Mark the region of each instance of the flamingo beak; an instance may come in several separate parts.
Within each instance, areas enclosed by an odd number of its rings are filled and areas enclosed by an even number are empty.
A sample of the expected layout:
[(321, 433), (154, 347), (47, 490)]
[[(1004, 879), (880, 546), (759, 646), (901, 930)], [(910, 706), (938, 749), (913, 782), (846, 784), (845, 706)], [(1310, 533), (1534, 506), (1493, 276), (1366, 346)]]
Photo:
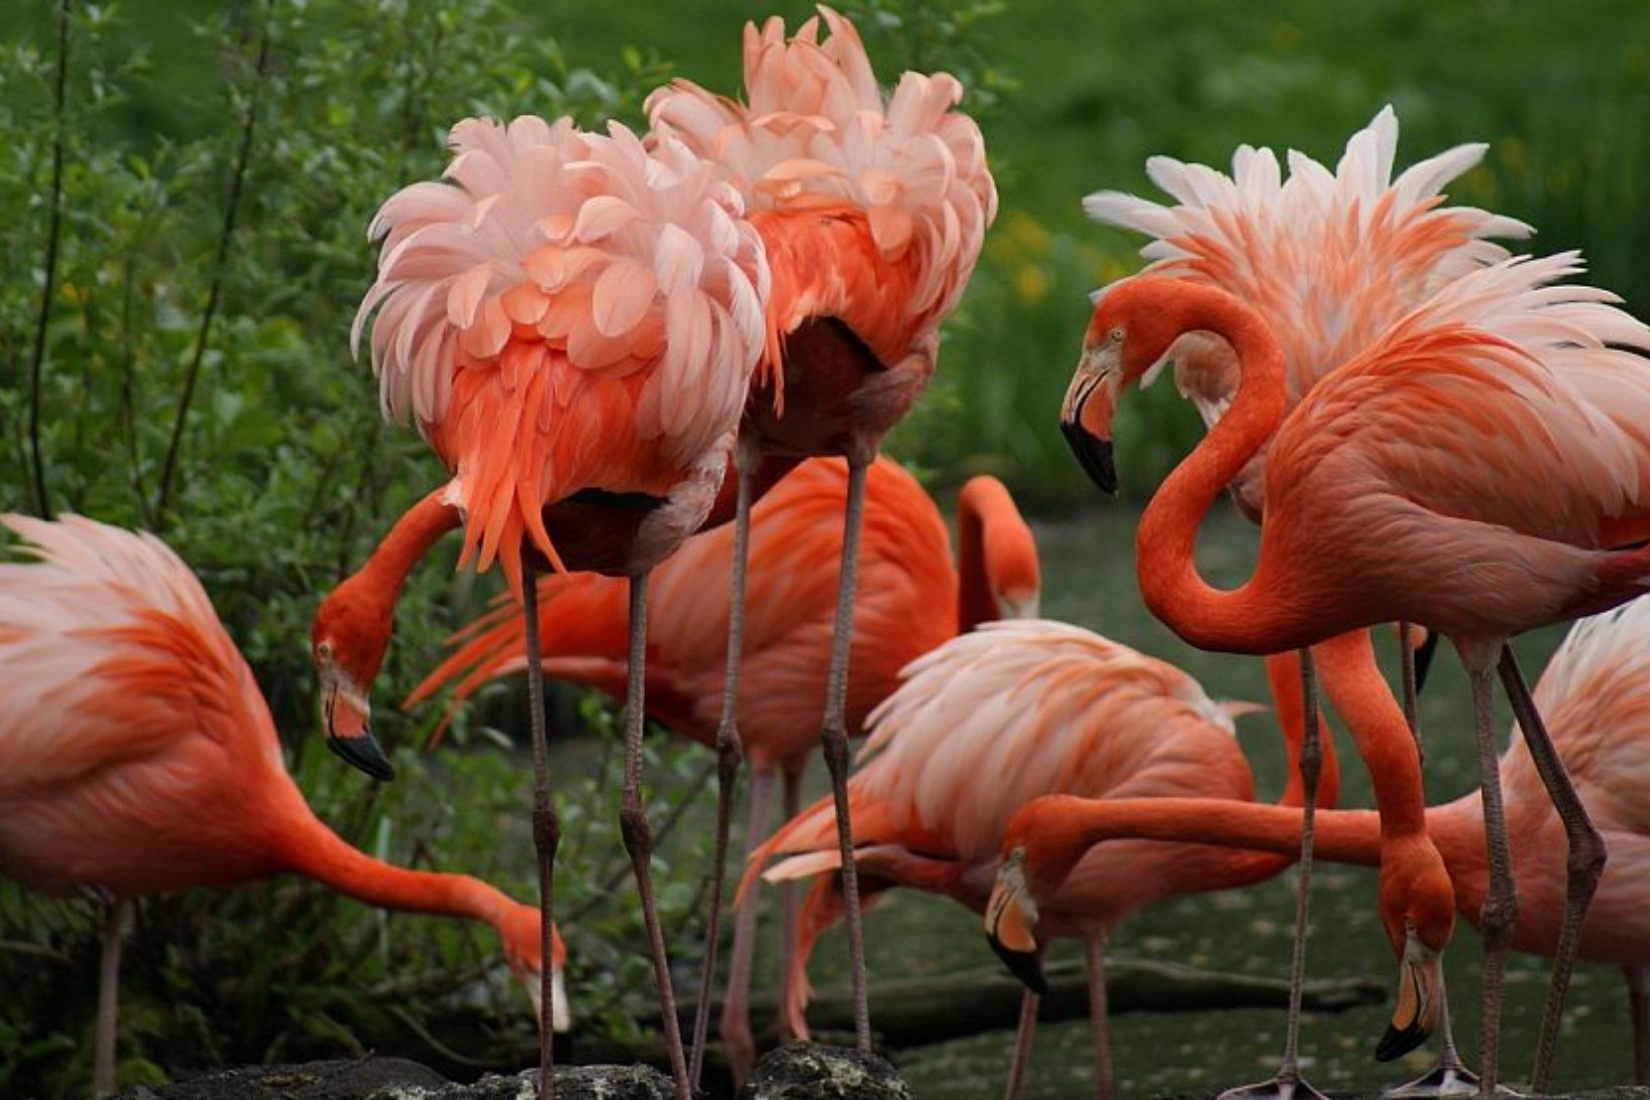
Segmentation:
[(1444, 983), (1441, 952), (1424, 945), (1412, 929), (1406, 935), (1404, 956), (1400, 968), (1400, 984), (1398, 998), (1390, 1025), (1374, 1053), (1378, 1061), (1391, 1061), (1418, 1047), (1426, 1041), (1436, 1026), (1441, 1013), (1444, 995)]
[(1061, 430), (1079, 463), (1094, 483), (1104, 492), (1115, 496), (1118, 485), (1113, 457), (1111, 426), (1117, 401), (1119, 369), (1117, 345), (1108, 342), (1098, 346), (1086, 348), (1064, 398), (1061, 410)]
[(1046, 994), (1049, 986), (1040, 961), (1041, 955), (1033, 932), (1037, 918), (1037, 909), (1026, 887), (1023, 870), (1023, 850), (1016, 849), (1002, 864), (985, 912), (986, 937), (991, 948), (1021, 982), (1039, 996)]
[(327, 731), (327, 746), (336, 755), (373, 778), (385, 782), (393, 780), (395, 771), (370, 730), (370, 704), (362, 691), (333, 664), (328, 663), (319, 670), (320, 690), (324, 720)]

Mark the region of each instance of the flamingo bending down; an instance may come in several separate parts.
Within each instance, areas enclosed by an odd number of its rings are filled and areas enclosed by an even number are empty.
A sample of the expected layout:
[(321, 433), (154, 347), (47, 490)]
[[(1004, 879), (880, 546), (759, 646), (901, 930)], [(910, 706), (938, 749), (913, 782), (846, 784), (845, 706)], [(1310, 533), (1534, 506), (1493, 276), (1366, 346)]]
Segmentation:
[[(543, 951), (539, 911), (470, 876), (414, 871), (381, 862), (345, 843), (315, 816), (285, 768), (271, 715), (245, 661), (228, 636), (193, 572), (158, 539), (71, 515), (52, 522), (9, 514), (0, 519), (39, 561), (0, 563), (0, 791), (0, 873), (52, 895), (92, 892), (110, 903), (104, 933), (94, 1077), (97, 1095), (113, 1092), (121, 921), (133, 898), (205, 886), (234, 886), (281, 873), (298, 873), (373, 906), (485, 920), (498, 931), (506, 958), (537, 1002)], [(567, 1027), (561, 939), (550, 929), (550, 1009), (556, 1029)]]
[[(1020, 804), (1045, 793), (1062, 792), (1109, 798), (1200, 795), (1245, 800), (1253, 797), (1253, 778), (1233, 732), (1232, 716), (1253, 706), (1213, 702), (1189, 674), (1078, 627), (1041, 619), (993, 623), (959, 636), (908, 666), (901, 687), (871, 715), (872, 731), (849, 789), (856, 818), (856, 858), (868, 889), (860, 899), (867, 904), (893, 885), (907, 885), (947, 895), (983, 913), (997, 871), (1000, 831)], [(1045, 910), (1044, 934), (1080, 936), (1087, 948), (1098, 1096), (1110, 1094), (1110, 1063), (1104, 994), (1103, 947), (1111, 929), (1132, 912), (1158, 898), (1260, 882), (1288, 865), (1289, 859), (1206, 848), (1142, 845), (1097, 849)], [(771, 881), (818, 875), (806, 900), (800, 949), (791, 959), (783, 1006), (793, 1028), (804, 1033), (807, 957), (816, 936), (844, 915), (831, 801), (822, 800), (785, 825), (751, 854), (745, 886), (772, 857), (788, 857), (765, 873)], [(1269, 671), (1293, 757), (1304, 720), (1292, 656), (1272, 660)], [(1008, 1091), (1018, 1094), (1035, 1021), (1036, 998), (1028, 992)], [(1324, 770), (1324, 798), (1333, 804), (1339, 780), (1331, 755)], [(1291, 771), (1283, 804), (1299, 806), (1302, 790), (1298, 771)]]
[[(1510, 255), (1490, 238), (1522, 238), (1530, 226), (1483, 210), (1443, 203), (1443, 189), (1482, 160), (1486, 145), (1463, 143), (1393, 174), (1400, 128), (1390, 105), (1350, 138), (1334, 170), (1302, 153), (1289, 151), (1287, 179), (1272, 149), (1240, 146), (1229, 173), (1160, 156), (1147, 160), (1147, 175), (1175, 201), (1171, 206), (1115, 191), (1096, 192), (1083, 201), (1094, 220), (1148, 235), (1146, 272), (1222, 289), (1244, 300), (1268, 322), (1283, 351), (1285, 409), (1291, 408), (1327, 373), (1376, 341), (1385, 331), (1455, 277)], [(1205, 331), (1188, 332), (1170, 349), (1175, 384), (1211, 427), (1230, 405), (1242, 371), (1230, 345)], [(1258, 523), (1263, 512), (1264, 443), (1226, 485), (1242, 511)], [(1309, 1093), (1296, 1065), (1299, 1019), (1292, 996), (1277, 1087)], [(1312, 801), (1308, 784), (1301, 875), (1309, 878)], [(1375, 774), (1378, 792), (1403, 785), (1408, 767), (1400, 760), (1393, 774)], [(1307, 895), (1303, 890), (1297, 939), (1304, 939)], [(1268, 1083), (1252, 1087), (1246, 1095), (1266, 1096)], [(1366, 668), (1352, 674), (1356, 682), (1371, 682)], [(1388, 794), (1381, 802), (1394, 812), (1398, 796)], [(1412, 667), (1405, 631), (1404, 668)], [(1406, 704), (1413, 705), (1413, 691), (1406, 679)]]
[[(913, 477), (895, 461), (879, 454), (868, 473), (854, 637), (855, 660), (846, 699), (849, 728), (861, 732), (871, 709), (895, 690), (899, 672), (909, 661), (983, 621), (1036, 613), (1040, 574), (1035, 539), (1002, 482), (983, 475), (966, 482), (958, 496), (957, 566), (940, 510)], [(740, 682), (743, 743), (754, 773), (746, 835), (749, 845), (766, 833), (775, 775), (783, 776), (785, 818), (796, 815), (801, 779), (817, 739), (813, 727), (828, 665), (842, 536), (840, 513), (848, 474), (841, 459), (809, 459), (752, 508), (749, 580), (752, 599), (743, 640), (744, 673)], [(714, 748), (722, 710), (733, 530), (723, 527), (696, 535), (656, 571), (650, 590), (648, 713), (678, 732)], [(619, 699), (625, 696), (625, 604), (618, 581), (590, 573), (539, 578), (540, 627), (547, 675), (592, 685)], [(489, 679), (518, 671), (524, 663), (524, 625), (511, 608), (499, 608), (458, 634), (461, 645), (410, 694), (409, 706), (452, 684), (452, 704), (472, 694)], [(720, 1030), (737, 1082), (748, 1077), (755, 1054), (746, 1002), (757, 911), (753, 903), (740, 909)], [(786, 897), (784, 946), (794, 941), (794, 910)]]
[[(1210, 330), (1233, 347), (1242, 365), (1242, 383), (1227, 412), (1153, 497), (1136, 532), (1142, 597), (1155, 614), (1195, 646), (1241, 652), (1265, 652), (1312, 644), (1389, 619), (1419, 622), (1453, 639), (1473, 679), (1494, 883), (1483, 920), (1487, 955), (1484, 1089), (1494, 1088), (1500, 957), (1514, 914), (1488, 711), (1489, 674), (1507, 638), (1524, 630), (1607, 608), (1650, 588), (1650, 550), (1613, 550), (1650, 535), (1650, 363), (1623, 348), (1650, 349), (1650, 330), (1610, 304), (1611, 295), (1590, 287), (1554, 283), (1580, 267), (1574, 254), (1502, 262), (1459, 277), (1316, 386), (1286, 417), (1282, 350), (1262, 316), (1226, 292), (1160, 276), (1138, 276), (1110, 286), (1097, 304), (1061, 415), (1069, 437), (1102, 483), (1108, 482), (1110, 420), (1123, 387), (1140, 379), (1183, 331)], [(1416, 918), (1451, 910), (1441, 859), (1425, 833), (1418, 762), (1409, 732), (1392, 700), (1341, 690), (1326, 676), (1329, 692), (1375, 777), (1386, 840), (1380, 888), (1382, 916), (1413, 993), (1399, 998), (1404, 1013), (1378, 1053), (1392, 1057), (1422, 1042), (1437, 1017), (1440, 938)], [(1213, 589), (1197, 574), (1192, 552), (1197, 526), (1219, 491), (1269, 441), (1259, 555), (1252, 579), (1228, 593)], [(1576, 929), (1603, 857), (1581, 814), (1563, 805), (1572, 850), (1569, 926)], [(1563, 771), (1527, 701), (1514, 694), (1515, 711), (1552, 790)], [(1555, 961), (1553, 984), (1560, 1003), (1573, 953), (1573, 933)], [(1368, 649), (1338, 638), (1339, 658), (1357, 662)], [(1535, 1073), (1539, 1084), (1551, 1053), (1545, 1025)], [(1526, 474), (1535, 462), (1547, 473), (1535, 487)], [(1509, 694), (1520, 685), (1504, 658)]]
[[(854, 846), (846, 791), (848, 760), (845, 699), (865, 473), (884, 436), (915, 404), (935, 366), (941, 322), (957, 304), (996, 211), (997, 197), (979, 126), (954, 109), (964, 89), (951, 75), (906, 72), (885, 96), (854, 25), (824, 5), (788, 39), (778, 17), (745, 27), (743, 106), (682, 79), (652, 94), (645, 105), (655, 134), (675, 135), (718, 164), (746, 197), (775, 277), (767, 311), (768, 345), (741, 427), (733, 613), (742, 616), (750, 491), (744, 482), (767, 466), (813, 455), (842, 455), (850, 467), (835, 630), (820, 738), (837, 802), (841, 850), (846, 855)], [(704, 1034), (715, 952), (729, 807), (739, 756), (736, 708), (741, 626), (730, 628), (728, 682), (719, 749), (722, 757), (717, 858), (696, 1037)], [(869, 1052), (870, 1032), (857, 908), (850, 908), (849, 935), (857, 1046)], [(850, 861), (845, 890), (858, 893)]]
[[(655, 134), (648, 144), (615, 122), (604, 136), (525, 115), (506, 125), (472, 118), (455, 125), (446, 182), (416, 182), (385, 201), (369, 233), (382, 240), (378, 276), (357, 312), (354, 341), (372, 316), (371, 348), (387, 415), (412, 418), (452, 474), (440, 499), (464, 513), (464, 563), (485, 571), (496, 559), (525, 607), (535, 768), (534, 829), (547, 920), (559, 824), (548, 802), (534, 576), (540, 563), (628, 577), (631, 603), (625, 775), (620, 817), (647, 924), (672, 1073), (681, 1100), (690, 1092), (649, 868), (651, 837), (640, 797), (646, 578), (650, 570), (704, 522), (716, 498), (762, 341), (768, 272), (761, 241), (744, 216), (744, 200), (682, 143)], [(551, 1091), (550, 1046), (541, 1043), (541, 1094)]]
[[(1632, 1012), (1634, 1082), (1650, 1085), (1650, 1035), (1644, 985), (1650, 969), (1650, 910), (1645, 894), (1650, 868), (1650, 775), (1641, 765), (1650, 745), (1650, 600), (1641, 599), (1577, 624), (1554, 654), (1532, 696), (1611, 855), (1580, 932), (1579, 957), (1620, 966), (1626, 977)], [(1004, 831), (999, 875), (987, 928), (1035, 928), (1040, 908), (1094, 844), (1123, 837), (1223, 844), (1284, 853), (1295, 851), (1300, 833), (1299, 815), (1276, 807), (1211, 800), (1093, 800), (1057, 795), (1031, 801), (1015, 814)], [(1553, 956), (1561, 944), (1566, 892), (1565, 826), (1553, 809), (1527, 745), (1515, 737), (1498, 762), (1522, 905), (1509, 942), (1517, 950)], [(1461, 915), (1476, 924), (1490, 889), (1483, 800), (1473, 791), (1444, 805), (1426, 808), (1426, 828), (1441, 852)], [(1372, 811), (1326, 811), (1316, 819), (1316, 853), (1332, 860), (1378, 867), (1382, 860), (1379, 817)]]

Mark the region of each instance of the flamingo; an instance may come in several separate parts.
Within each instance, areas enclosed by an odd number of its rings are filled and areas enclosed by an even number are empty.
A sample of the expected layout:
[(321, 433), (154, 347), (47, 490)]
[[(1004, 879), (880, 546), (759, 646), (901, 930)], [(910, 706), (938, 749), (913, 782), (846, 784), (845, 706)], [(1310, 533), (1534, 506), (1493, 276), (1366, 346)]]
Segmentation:
[[(1019, 805), (1054, 791), (1104, 798), (1190, 795), (1246, 800), (1253, 797), (1253, 777), (1234, 735), (1232, 716), (1255, 708), (1250, 704), (1214, 702), (1186, 672), (1079, 627), (1046, 619), (994, 622), (957, 637), (906, 667), (900, 688), (876, 709), (849, 791), (858, 820), (856, 858), (868, 888), (860, 900), (868, 904), (896, 884), (943, 894), (983, 913), (997, 872), (1001, 831)], [(1107, 1097), (1111, 1088), (1103, 964), (1104, 945), (1112, 929), (1131, 913), (1159, 898), (1256, 883), (1287, 867), (1288, 859), (1207, 848), (1140, 845), (1099, 848), (1045, 908), (1044, 935), (1082, 937), (1088, 962), (1097, 1095)], [(743, 890), (769, 859), (787, 856), (764, 873), (772, 882), (817, 875), (805, 904), (800, 948), (791, 958), (782, 1010), (789, 1027), (805, 1035), (806, 963), (814, 939), (844, 914), (831, 800), (823, 799), (787, 823), (750, 855)], [(1269, 661), (1268, 673), (1280, 704), (1280, 721), (1294, 755), (1304, 720), (1293, 655)], [(1028, 988), (1010, 1077), (1009, 1096), (1021, 1091), (1038, 1001)], [(1332, 754), (1323, 768), (1324, 798), (1332, 804), (1339, 788)], [(1298, 807), (1303, 793), (1298, 769), (1289, 776), (1282, 803)], [(1040, 977), (1019, 966), (1032, 987)]]
[[(716, 499), (763, 339), (768, 270), (761, 239), (745, 217), (743, 199), (709, 164), (666, 134), (643, 139), (616, 122), (602, 135), (524, 115), (507, 124), (470, 118), (453, 127), (446, 182), (416, 182), (385, 201), (368, 233), (381, 241), (378, 275), (356, 314), (352, 345), (372, 319), (371, 350), (386, 415), (413, 419), (452, 475), (437, 499), (463, 512), (464, 540), (460, 565), (486, 570), (495, 560), (524, 604), (534, 753), (534, 835), (547, 923), (559, 824), (549, 802), (534, 577), (541, 565), (627, 577), (631, 609), (625, 769), (620, 816), (647, 927), (672, 1074), (680, 1100), (691, 1094), (649, 868), (652, 839), (640, 797), (646, 585), (649, 571), (703, 523)], [(541, 1039), (541, 1095), (551, 1092), (550, 1043)]]
[[(1147, 234), (1145, 272), (1221, 288), (1243, 299), (1267, 320), (1283, 349), (1286, 408), (1292, 408), (1326, 373), (1369, 345), (1407, 313), (1458, 275), (1509, 256), (1493, 238), (1523, 238), (1532, 231), (1527, 224), (1480, 209), (1443, 203), (1443, 188), (1480, 162), (1487, 147), (1480, 143), (1457, 145), (1393, 174), (1400, 127), (1394, 110), (1388, 105), (1350, 139), (1333, 170), (1300, 152), (1289, 152), (1287, 180), (1272, 149), (1241, 146), (1234, 155), (1231, 174), (1161, 156), (1148, 159), (1147, 176), (1175, 201), (1171, 206), (1118, 191), (1099, 191), (1084, 199), (1084, 210), (1098, 222)], [(1228, 343), (1206, 332), (1188, 332), (1170, 350), (1175, 385), (1211, 427), (1230, 405), (1241, 371)], [(1265, 444), (1226, 486), (1242, 512), (1256, 522), (1261, 521)], [(1274, 1082), (1309, 1095), (1311, 1087), (1298, 1080), (1298, 999), (1291, 997), (1282, 1067)], [(1308, 782), (1301, 876), (1309, 880), (1313, 803)], [(1407, 712), (1413, 714), (1412, 662), (1404, 631)], [(1307, 894), (1303, 887), (1297, 941), (1304, 936)], [(1297, 987), (1305, 972), (1297, 965), (1290, 981)], [(1249, 1094), (1267, 1096), (1269, 1083), (1261, 1083)], [(1400, 780), (1378, 773), (1377, 785)], [(1369, 683), (1366, 668), (1351, 675)], [(1384, 802), (1395, 813), (1396, 795)]]
[[(1036, 543), (1006, 487), (993, 476), (972, 477), (958, 493), (957, 566), (943, 519), (930, 496), (898, 462), (879, 454), (868, 472), (854, 647), (857, 654), (846, 700), (849, 727), (859, 733), (871, 709), (895, 690), (899, 670), (911, 660), (984, 621), (1036, 614), (1040, 577)], [(848, 475), (843, 459), (807, 459), (752, 508), (749, 577), (753, 598), (743, 640), (745, 673), (741, 678), (742, 741), (752, 763), (753, 783), (745, 836), (751, 844), (767, 832), (775, 776), (782, 776), (786, 819), (797, 814), (800, 784), (817, 736), (809, 730), (823, 688), (836, 598), (836, 579), (829, 565), (840, 559), (840, 510)], [(714, 748), (721, 713), (733, 529), (723, 527), (696, 535), (658, 569), (651, 585), (648, 713), (676, 731)], [(547, 675), (595, 686), (616, 698), (625, 697), (625, 606), (617, 580), (590, 573), (539, 578), (540, 627)], [(507, 606), (494, 611), (455, 636), (463, 642), (410, 693), (409, 707), (451, 684), (453, 706), (490, 679), (515, 672), (524, 664), (523, 624)], [(739, 911), (720, 1030), (737, 1082), (748, 1077), (754, 1057), (747, 998), (757, 910), (749, 904)], [(786, 898), (785, 944), (794, 938), (794, 911)]]
[[(742, 616), (751, 479), (763, 478), (768, 467), (815, 455), (843, 455), (850, 467), (833, 644), (820, 738), (837, 806), (847, 894), (856, 895), (847, 786), (848, 757), (845, 701), (865, 476), (882, 438), (918, 400), (936, 364), (940, 324), (958, 302), (996, 212), (997, 197), (978, 124), (954, 108), (964, 89), (951, 75), (905, 72), (890, 94), (884, 95), (852, 22), (823, 4), (788, 40), (780, 17), (744, 28), (744, 105), (682, 79), (651, 94), (645, 105), (654, 135), (673, 135), (718, 164), (746, 198), (773, 270), (766, 352), (740, 429), (732, 610)], [(737, 617), (729, 632), (727, 702), (717, 744), (721, 755), (716, 866), (695, 1035), (704, 1035), (714, 964), (729, 811), (740, 755), (736, 715), (741, 627)], [(850, 905), (848, 925), (857, 1047), (871, 1050), (858, 906)]]
[[(272, 717), (251, 673), (189, 567), (159, 539), (68, 514), (53, 523), (10, 513), (0, 520), (38, 560), (0, 562), (0, 757), (0, 873), (38, 891), (59, 896), (89, 895), (106, 903), (93, 1086), (98, 1096), (113, 1092), (121, 925), (134, 898), (199, 887), (232, 887), (282, 873), (299, 873), (370, 905), (486, 921), (498, 932), (507, 961), (537, 1000), (543, 958), (539, 909), (514, 902), (495, 887), (466, 875), (414, 871), (382, 862), (347, 844), (316, 817), (284, 766)], [(566, 951), (553, 927), (549, 933), (551, 1020), (558, 1031), (568, 1026), (561, 974)]]
[[(1324, 642), (1340, 669), (1368, 658), (1367, 639), (1337, 637), (1386, 620), (1416, 621), (1451, 638), (1472, 678), (1494, 884), (1482, 918), (1487, 965), (1481, 1088), (1494, 1090), (1500, 967), (1515, 911), (1489, 719), (1489, 678), (1507, 639), (1521, 631), (1608, 608), (1650, 588), (1650, 551), (1621, 548), (1650, 536), (1650, 365), (1634, 351), (1650, 350), (1650, 330), (1616, 307), (1608, 291), (1555, 281), (1581, 270), (1576, 253), (1502, 261), (1460, 276), (1320, 382), (1285, 416), (1283, 350), (1264, 317), (1223, 290), (1158, 275), (1139, 275), (1108, 287), (1096, 307), (1061, 415), (1069, 437), (1101, 484), (1108, 482), (1110, 421), (1123, 387), (1139, 380), (1183, 331), (1209, 330), (1230, 344), (1242, 365), (1242, 382), (1225, 415), (1164, 483), (1144, 512), (1136, 535), (1142, 596), (1152, 612), (1194, 646), (1240, 652), (1263, 652)], [(1449, 884), (1437, 849), (1426, 836), (1418, 760), (1403, 717), (1386, 693), (1356, 690), (1324, 680), (1372, 773), (1385, 831), (1379, 906), (1404, 978), (1396, 1017), (1377, 1054), (1389, 1058), (1419, 1044), (1436, 1024), (1442, 990), (1438, 959), (1451, 930)], [(1233, 591), (1217, 591), (1199, 577), (1191, 555), (1197, 526), (1218, 492), (1269, 441), (1259, 555), (1253, 576)], [(1565, 940), (1557, 955), (1535, 1078), (1543, 1083), (1575, 937), (1603, 852), (1576, 803), (1559, 807), (1569, 831), (1572, 864)], [(1514, 667), (1503, 657), (1503, 680), (1550, 790), (1563, 776)], [(1534, 461), (1547, 473), (1537, 489), (1522, 475)]]
[[(1641, 764), (1650, 742), (1650, 601), (1642, 598), (1576, 624), (1556, 651), (1532, 694), (1580, 796), (1603, 836), (1611, 856), (1580, 932), (1579, 957), (1622, 967), (1632, 1012), (1634, 1082), (1650, 1085), (1650, 1014), (1646, 1008), (1646, 975), (1650, 970), (1650, 910), (1645, 897), (1646, 870), (1650, 867), (1650, 778)], [(1010, 819), (1002, 838), (1002, 863), (990, 910), (998, 926), (1034, 928), (1041, 907), (1095, 843), (1124, 837), (1221, 844), (1289, 854), (1299, 846), (1300, 816), (1275, 807), (1214, 800), (1166, 799), (1092, 800), (1053, 794), (1027, 803)], [(1519, 950), (1553, 957), (1561, 942), (1566, 877), (1564, 825), (1553, 809), (1527, 745), (1514, 738), (1498, 763), (1522, 904), (1509, 943)], [(1476, 924), (1490, 888), (1485, 849), (1485, 810), (1480, 794), (1471, 792), (1446, 804), (1426, 808), (1426, 828), (1440, 849), (1461, 916)], [(1381, 860), (1380, 820), (1373, 811), (1331, 810), (1317, 817), (1316, 853), (1332, 860), (1377, 867)]]

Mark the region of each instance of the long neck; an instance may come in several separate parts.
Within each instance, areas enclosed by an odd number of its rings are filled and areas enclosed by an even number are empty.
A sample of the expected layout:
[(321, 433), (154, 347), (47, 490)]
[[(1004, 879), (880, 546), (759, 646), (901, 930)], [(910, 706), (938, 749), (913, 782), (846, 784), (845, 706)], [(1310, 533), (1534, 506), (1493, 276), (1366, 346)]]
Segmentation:
[[(1138, 799), (1073, 800), (1073, 809), (1063, 814), (1062, 829), (1070, 830), (1077, 842), (1086, 846), (1112, 839), (1134, 838), (1205, 844), (1245, 850), (1242, 855), (1253, 857), (1233, 866), (1265, 871), (1255, 878), (1267, 877), (1299, 856), (1301, 819), (1299, 807), (1224, 799), (1186, 798), (1142, 798)], [(1379, 823), (1374, 810), (1323, 810), (1315, 816), (1314, 854), (1333, 861), (1371, 866), (1380, 862)]]
[(1003, 614), (1000, 599), (1035, 603), (1039, 579), (1039, 562), (1034, 537), (1004, 485), (993, 477), (975, 477), (965, 484), (958, 497), (958, 632), (967, 632), (984, 622), (995, 621)]
[(379, 861), (346, 843), (317, 819), (304, 806), (301, 819), (297, 813), (287, 814), (275, 842), (287, 870), (304, 875), (361, 902), (386, 909), (483, 920), (498, 929), (517, 903), (495, 887), (467, 875), (416, 871)]
[(1418, 748), (1401, 710), (1376, 663), (1369, 630), (1355, 630), (1313, 646), (1312, 652), (1326, 695), (1346, 726), (1371, 777), (1376, 805), (1380, 808), (1382, 830), (1391, 838), (1422, 835), (1426, 828), (1426, 809)]
[(414, 567), (441, 536), (461, 526), (462, 516), (458, 508), (442, 501), (447, 488), (443, 486), (428, 494), (405, 512), (390, 529), (355, 576), (368, 578), (374, 591), (386, 593), (391, 604)]
[(1218, 496), (1268, 440), (1282, 418), (1286, 401), (1283, 351), (1260, 316), (1232, 296), (1202, 287), (1183, 287), (1178, 299), (1184, 314), (1177, 319), (1181, 331), (1206, 330), (1226, 339), (1242, 363), (1242, 379), (1228, 411), (1210, 430), (1202, 442), (1168, 476), (1145, 509), (1137, 527), (1137, 563), (1142, 596), (1155, 615), (1196, 646), (1230, 651), (1262, 653), (1297, 647), (1299, 640), (1279, 644), (1269, 635), (1278, 616), (1272, 596), (1262, 590), (1258, 576), (1236, 590), (1223, 591), (1210, 586), (1197, 571), (1194, 553), (1198, 527)]

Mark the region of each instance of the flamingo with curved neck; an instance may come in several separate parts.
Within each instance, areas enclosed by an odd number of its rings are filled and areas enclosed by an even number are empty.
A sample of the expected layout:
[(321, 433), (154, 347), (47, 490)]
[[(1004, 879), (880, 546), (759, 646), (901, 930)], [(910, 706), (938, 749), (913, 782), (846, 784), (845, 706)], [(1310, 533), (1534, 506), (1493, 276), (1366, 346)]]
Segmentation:
[[(1122, 386), (1138, 381), (1184, 331), (1208, 330), (1228, 341), (1242, 364), (1242, 381), (1227, 413), (1167, 479), (1142, 516), (1136, 539), (1142, 595), (1155, 614), (1194, 645), (1238, 652), (1264, 652), (1312, 644), (1385, 621), (1414, 620), (1451, 637), (1472, 677), (1494, 884), (1484, 915), (1486, 949), (1484, 1087), (1494, 1088), (1501, 960), (1516, 911), (1489, 720), (1489, 675), (1508, 638), (1527, 629), (1609, 607), (1650, 588), (1650, 548), (1611, 549), (1650, 530), (1650, 437), (1650, 368), (1641, 357), (1606, 345), (1650, 350), (1650, 332), (1592, 287), (1554, 285), (1578, 268), (1573, 254), (1495, 264), (1461, 277), (1316, 386), (1285, 419), (1281, 349), (1261, 317), (1238, 298), (1217, 289), (1148, 274), (1112, 285), (1096, 306), (1062, 414), (1063, 426), (1085, 467), (1103, 487), (1114, 487), (1109, 427)], [(1421, 827), (1419, 770), (1399, 713), (1364, 698), (1344, 700), (1365, 718), (1347, 721), (1375, 780), (1386, 849), (1395, 858), (1433, 868), (1424, 878), (1394, 873), (1382, 883), (1412, 899), (1395, 910), (1405, 912), (1437, 887), (1440, 859)], [(1197, 527), (1220, 490), (1269, 439), (1263, 526), (1255, 572), (1234, 590), (1218, 590), (1199, 576), (1192, 553)], [(1572, 858), (1566, 945), (1557, 955), (1547, 1017), (1554, 1032), (1582, 915), (1602, 865), (1602, 851), (1511, 663), (1502, 656), (1502, 679), (1570, 834)], [(1527, 445), (1540, 439), (1553, 451), (1539, 498), (1527, 487)], [(1384, 1040), (1379, 1052), (1394, 1056), (1425, 1038), (1424, 1012)], [(1410, 931), (1393, 927), (1391, 900), (1382, 909), (1395, 943), (1408, 943)], [(1550, 1064), (1551, 1036), (1545, 1024), (1536, 1077)], [(1447, 909), (1440, 895), (1423, 907)]]

